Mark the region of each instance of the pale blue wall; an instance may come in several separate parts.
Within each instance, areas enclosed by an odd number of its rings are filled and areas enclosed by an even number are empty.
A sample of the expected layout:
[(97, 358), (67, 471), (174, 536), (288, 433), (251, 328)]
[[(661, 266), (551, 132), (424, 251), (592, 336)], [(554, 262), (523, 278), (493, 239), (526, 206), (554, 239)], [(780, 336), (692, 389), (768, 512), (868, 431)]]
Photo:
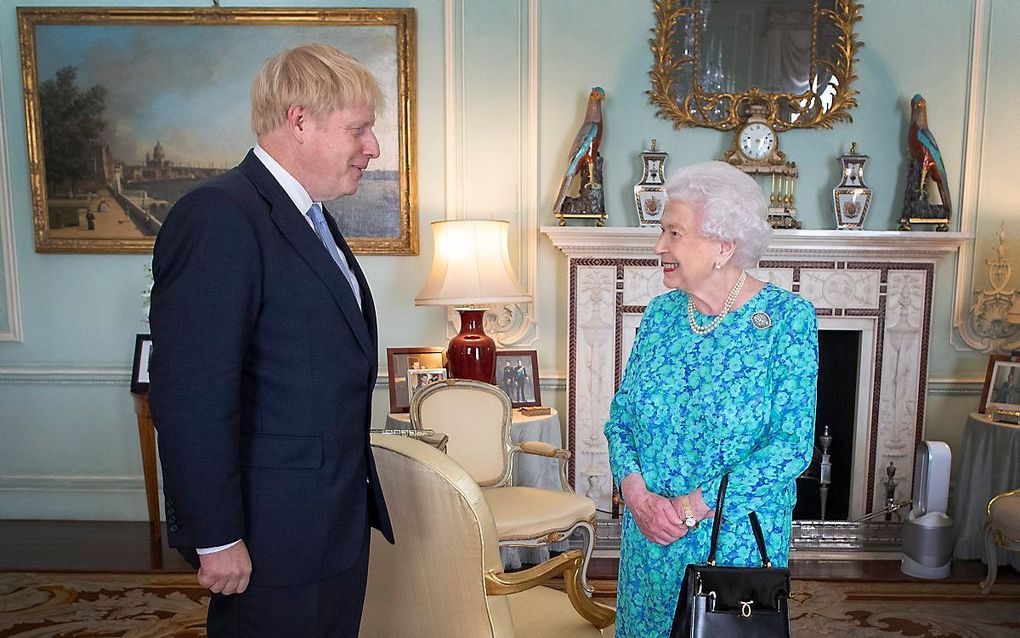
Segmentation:
[[(590, 87), (606, 88), (604, 151), (609, 225), (637, 225), (631, 202), (633, 184), (640, 176), (638, 154), (653, 136), (670, 155), (669, 167), (717, 157), (730, 145), (731, 134), (702, 129), (674, 130), (670, 122), (656, 119), (644, 93), (649, 87), (651, 2), (541, 0), (533, 16), (525, 0), (420, 1), (416, 2), (300, 2), (301, 6), (414, 6), (417, 10), (418, 59), (417, 145), (421, 254), (416, 257), (362, 257), (380, 309), (381, 347), (446, 343), (444, 310), (412, 305), (428, 270), (432, 249), (428, 223), (456, 212), (511, 219), (519, 229), (529, 193), (548, 210)], [(127, 383), (134, 333), (146, 331), (140, 308), (146, 255), (44, 255), (34, 252), (14, 1), (0, 0), (0, 61), (13, 225), (24, 334), (22, 343), (0, 343), (0, 518), (144, 518), (136, 435)], [(900, 203), (908, 100), (916, 91), (928, 98), (930, 123), (946, 159), (955, 202), (961, 203), (973, 3), (969, 0), (867, 2), (857, 32), (865, 43), (858, 66), (860, 93), (853, 124), (839, 124), (831, 131), (791, 131), (780, 136), (784, 151), (802, 168), (796, 193), (805, 228), (833, 228), (830, 188), (838, 181), (838, 156), (855, 140), (870, 157), (866, 179), (876, 192), (867, 228), (894, 229)], [(985, 128), (978, 200), (994, 219), (1008, 218), (1020, 237), (1013, 184), (1020, 134), (1012, 120), (1020, 49), (1009, 26), (1020, 23), (1020, 2), (992, 0)], [(983, 374), (986, 356), (950, 346), (956, 262), (948, 257), (939, 264), (931, 347), (927, 424), (929, 435), (958, 446), (963, 417), (977, 405), (975, 380)], [(535, 344), (546, 380), (543, 399), (562, 408), (566, 357), (566, 265), (563, 256), (538, 234), (528, 239), (536, 254), (538, 329)], [(538, 24), (537, 158), (529, 155), (526, 134), (528, 19)], [(447, 104), (444, 86), (446, 6), (453, 8), (452, 66), (463, 89)], [(537, 159), (538, 183), (528, 188), (526, 170)], [(376, 397), (376, 415), (385, 414), (386, 393), (383, 387)], [(529, 267), (519, 260), (527, 244), (516, 242), (512, 249), (518, 267)], [(98, 0), (101, 6), (160, 4)], [(456, 114), (453, 132), (446, 129), (447, 108)], [(538, 224), (554, 224), (551, 214), (540, 212)]]
[[(0, 518), (146, 518), (136, 426), (128, 384), (135, 333), (148, 332), (143, 319), (141, 292), (147, 283), (144, 267), (151, 258), (146, 255), (37, 254), (34, 247), (15, 5), (66, 6), (68, 2), (40, 3), (0, 1), (0, 70), (2, 74), (13, 224), (16, 246), (24, 332), (22, 343), (0, 343)], [(371, 257), (360, 260), (381, 305), (380, 333), (388, 336), (382, 346), (432, 344), (442, 335), (442, 312), (438, 309), (416, 309), (412, 303), (424, 280), (432, 247), (427, 223), (443, 217), (443, 49), (442, 2), (426, 2), (418, 11), (418, 120), (420, 221), (424, 228), (421, 257)], [(84, 1), (81, 5), (163, 6), (167, 3)], [(356, 2), (348, 6), (408, 6), (400, 2)], [(377, 413), (385, 414), (386, 388), (377, 394)], [(300, 6), (337, 7), (337, 2), (300, 2)], [(271, 3), (243, 2), (237, 6), (276, 6)], [(208, 6), (172, 2), (170, 6)]]

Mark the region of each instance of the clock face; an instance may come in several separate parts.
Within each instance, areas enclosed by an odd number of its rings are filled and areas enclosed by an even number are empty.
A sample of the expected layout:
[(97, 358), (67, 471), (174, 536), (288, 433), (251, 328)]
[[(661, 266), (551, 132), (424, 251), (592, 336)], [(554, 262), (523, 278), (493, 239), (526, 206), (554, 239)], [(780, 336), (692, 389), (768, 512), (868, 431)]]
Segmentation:
[(769, 156), (776, 147), (776, 133), (764, 123), (754, 122), (745, 126), (740, 132), (738, 137), (739, 149), (748, 158), (754, 160), (761, 160)]

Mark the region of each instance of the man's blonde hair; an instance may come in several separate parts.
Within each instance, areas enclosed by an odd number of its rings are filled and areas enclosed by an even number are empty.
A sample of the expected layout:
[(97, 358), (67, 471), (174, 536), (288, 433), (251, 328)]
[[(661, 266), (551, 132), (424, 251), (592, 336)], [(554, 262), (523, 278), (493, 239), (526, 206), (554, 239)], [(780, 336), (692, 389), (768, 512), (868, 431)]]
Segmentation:
[(305, 107), (314, 118), (324, 117), (335, 111), (357, 106), (366, 106), (375, 111), (383, 104), (383, 94), (376, 80), (363, 64), (353, 57), (332, 46), (320, 44), (305, 44), (286, 50), (267, 60), (255, 78), (252, 89), (252, 103), (251, 126), (256, 135), (263, 135), (279, 127), (286, 121), (288, 108), (298, 105)]

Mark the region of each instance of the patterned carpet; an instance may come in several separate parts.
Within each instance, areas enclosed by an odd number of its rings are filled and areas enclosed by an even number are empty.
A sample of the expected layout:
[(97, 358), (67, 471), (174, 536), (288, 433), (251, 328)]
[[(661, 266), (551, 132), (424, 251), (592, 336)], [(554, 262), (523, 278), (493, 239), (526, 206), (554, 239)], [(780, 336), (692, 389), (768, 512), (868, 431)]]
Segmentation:
[(205, 620), (208, 591), (198, 586), (195, 575), (131, 574), (1, 573), (0, 578), (0, 636), (31, 638), (71, 637), (76, 638), (154, 638), (171, 636), (185, 638), (205, 636)]
[[(203, 636), (207, 597), (192, 575), (120, 574), (0, 573), (0, 636), (28, 638), (153, 638), (171, 636), (185, 638)], [(990, 594), (982, 597), (976, 584), (835, 582), (795, 581), (791, 613), (795, 636), (858, 636), (930, 638), (990, 638), (1020, 635), (1020, 583), (998, 583)]]
[(891, 583), (794, 581), (791, 605), (791, 618), (795, 636), (810, 636), (907, 636), (921, 638), (991, 638), (1020, 636), (1020, 584), (999, 584), (987, 595), (981, 595), (977, 584), (950, 584), (919, 582)]

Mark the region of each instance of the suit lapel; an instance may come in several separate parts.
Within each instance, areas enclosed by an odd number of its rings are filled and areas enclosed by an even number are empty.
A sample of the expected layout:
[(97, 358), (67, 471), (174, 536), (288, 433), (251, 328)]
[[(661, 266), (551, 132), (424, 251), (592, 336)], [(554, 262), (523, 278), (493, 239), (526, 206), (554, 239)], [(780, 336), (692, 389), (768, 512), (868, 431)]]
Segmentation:
[(365, 321), (368, 326), (370, 335), (373, 343), (377, 343), (375, 307), (368, 282), (356, 258), (328, 210), (324, 209), (326, 221), (334, 240), (344, 256), (359, 285), (362, 299), (361, 309)]
[[(369, 332), (369, 325), (357, 303), (350, 285), (302, 214), (297, 209), (290, 198), (257, 157), (251, 151), (240, 166), (242, 170), (271, 205), (270, 218), (285, 238), (325, 285), (350, 326), (358, 341), (370, 361), (376, 361), (377, 355), (373, 337)], [(342, 247), (366, 297), (368, 285), (344, 241)]]

